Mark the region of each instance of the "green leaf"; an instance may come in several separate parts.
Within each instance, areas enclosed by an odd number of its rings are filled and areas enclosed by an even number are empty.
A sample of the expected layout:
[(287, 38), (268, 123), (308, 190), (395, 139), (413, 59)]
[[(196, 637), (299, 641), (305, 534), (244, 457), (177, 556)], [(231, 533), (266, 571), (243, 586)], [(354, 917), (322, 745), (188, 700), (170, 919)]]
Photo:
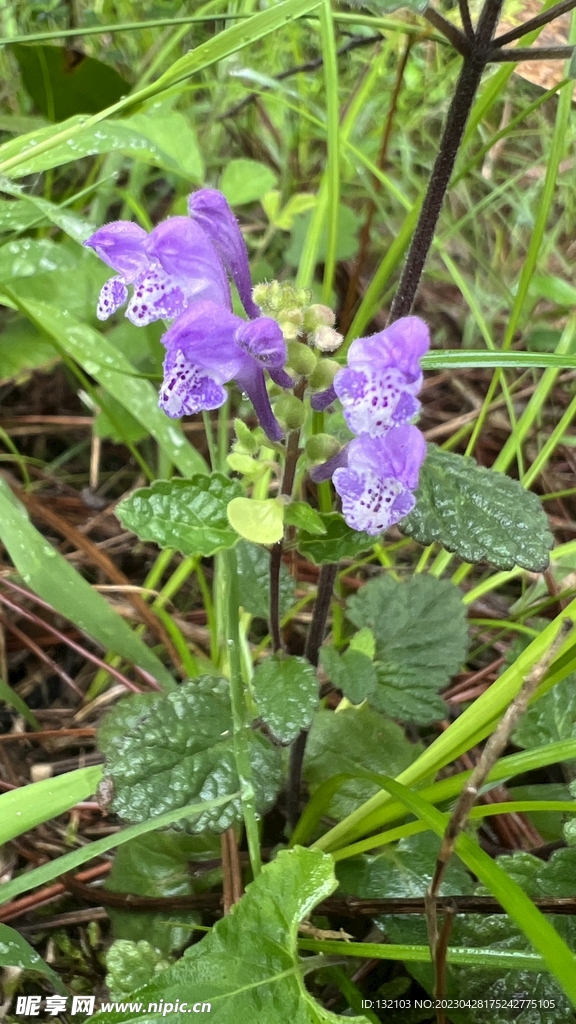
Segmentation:
[(286, 505), (284, 511), (284, 520), (287, 525), (292, 525), (304, 530), (309, 534), (316, 535), (322, 535), (326, 534), (326, 527), (319, 513), (310, 506), (307, 502), (299, 501), (295, 501)]
[(76, 770), (59, 776), (23, 786), (0, 795), (0, 846), (5, 843), (42, 823), (63, 813), (95, 792), (102, 775), (101, 766), (95, 766)]
[(0, 232), (5, 232), (22, 231), (39, 222), (40, 218), (38, 211), (33, 204), (24, 198), (14, 200), (0, 199)]
[(260, 716), (269, 727), (274, 736), (283, 743), (289, 743), (298, 736), (301, 730), (309, 726), (318, 703), (318, 683), (315, 670), (305, 658), (277, 655), (273, 655), (258, 664), (255, 671), (252, 684), (254, 696)]
[[(229, 685), (226, 680), (205, 676), (184, 684), (169, 695), (136, 695), (123, 700), (104, 720), (99, 733), (99, 745), (106, 755), (105, 774), (111, 778), (114, 786), (113, 811), (128, 821), (139, 822), (195, 801), (210, 800), (236, 791), (239, 787), (234, 754)], [(280, 784), (279, 754), (260, 733), (251, 732), (251, 753), (258, 810), (265, 811), (272, 805)], [(221, 832), (242, 818), (240, 802), (237, 798), (224, 806), (211, 810), (192, 821), (180, 821), (178, 827), (195, 833), (211, 830)]]
[(514, 742), (517, 746), (529, 749), (540, 746), (545, 742), (555, 742), (576, 737), (576, 674), (572, 673), (544, 694), (532, 704), (525, 713), (514, 733)]
[(0, 339), (0, 380), (5, 381), (12, 379), (21, 381), (26, 379), (32, 370), (42, 368), (49, 368), (58, 360), (58, 356), (52, 344), (45, 339), (39, 332), (36, 327), (22, 317), (16, 316), (4, 326)]
[(209, 475), (199, 474), (189, 479), (156, 480), (150, 487), (137, 490), (117, 506), (116, 513), (124, 528), (136, 533), (141, 539), (156, 542), (160, 547), (177, 549), (187, 556), (196, 555), (206, 557), (236, 544), (237, 536), (228, 523), (226, 511), (230, 499), (241, 490), (240, 484), (219, 473)]
[(14, 497), (7, 484), (0, 478), (0, 537), (25, 584), (84, 632), (98, 641), (106, 651), (112, 651), (149, 672), (167, 689), (175, 687), (172, 676), (156, 656), (111, 606), (35, 528), (29, 521), (26, 511)]
[(227, 514), (229, 523), (237, 533), (246, 540), (269, 545), (276, 543), (282, 539), (284, 530), (283, 520), (284, 512), (284, 505), (275, 498), (262, 500), (243, 497), (234, 497), (227, 506)]
[(102, 396), (107, 412), (99, 411), (94, 418), (93, 429), (95, 435), (101, 438), (108, 438), (117, 443), (129, 441), (135, 444), (148, 436), (148, 430), (119, 402), (114, 398), (102, 392)]
[[(115, 855), (112, 870), (106, 882), (106, 888), (114, 892), (130, 893), (138, 896), (161, 897), (187, 895), (209, 885), (213, 879), (209, 871), (203, 877), (203, 887), (196, 883), (189, 862), (218, 858), (220, 854), (220, 841), (217, 837), (208, 833), (200, 837), (179, 833), (155, 831), (139, 837), (120, 846)], [(190, 938), (197, 915), (192, 912), (146, 913), (108, 908), (114, 937), (135, 942), (144, 939), (166, 955), (182, 947)]]
[(358, 628), (368, 626), (374, 634), (376, 643), (375, 666), (378, 683), (369, 699), (374, 706), (394, 718), (425, 723), (444, 716), (446, 706), (437, 693), (459, 669), (466, 655), (468, 643), (466, 612), (458, 591), (451, 583), (431, 576), (417, 575), (404, 582), (398, 582), (389, 577), (382, 577), (369, 581), (347, 603), (347, 616)]
[(275, 186), (277, 182), (277, 175), (266, 165), (260, 162), (248, 159), (234, 159), (227, 162), (221, 180), (220, 189), (226, 197), (231, 206), (246, 204), (260, 200), (262, 196)]
[(108, 120), (86, 128), (81, 127), (86, 119), (79, 116), (69, 118), (62, 126), (63, 129), (77, 127), (74, 137), (40, 153), (34, 151), (56, 134), (53, 125), (36, 131), (23, 146), (23, 139), (15, 139), (2, 147), (2, 153), (7, 159), (28, 149), (29, 155), (11, 177), (20, 177), (39, 173), (85, 157), (117, 152), (138, 161), (157, 166), (170, 173), (199, 184), (203, 177), (203, 165), (194, 130), (184, 115), (176, 111), (168, 111), (159, 119), (148, 113), (141, 113), (118, 120)]
[(374, 783), (361, 777), (367, 772), (398, 774), (410, 765), (422, 751), (422, 745), (410, 743), (399, 726), (371, 708), (367, 703), (357, 707), (349, 707), (335, 712), (323, 710), (316, 713), (310, 731), (306, 751), (304, 774), (311, 791), (315, 791), (323, 782), (341, 773), (352, 773), (358, 778), (345, 783), (330, 802), (328, 813), (339, 820), (379, 790)]
[[(341, 204), (339, 208), (336, 259), (343, 260), (352, 258), (356, 255), (358, 248), (357, 236), (361, 221), (359, 215), (349, 207)], [(307, 212), (294, 216), (292, 227), (290, 244), (284, 254), (284, 259), (290, 266), (295, 267), (299, 264), (306, 240), (308, 230), (312, 217), (312, 211), (308, 210)], [(326, 258), (327, 244), (327, 229), (325, 225), (321, 235), (318, 253), (318, 260), (322, 261)]]
[(348, 5), (352, 7), (367, 9), (374, 15), (379, 16), (403, 9), (409, 10), (419, 14), (424, 12), (429, 4), (429, 0), (347, 0)]
[(37, 109), (46, 117), (53, 121), (62, 121), (77, 114), (95, 113), (114, 103), (130, 91), (131, 86), (113, 67), (101, 61), (69, 48), (42, 44), (11, 44), (7, 47), (15, 56), (19, 66), (24, 86)]
[(554, 541), (548, 529), (548, 520), (537, 495), (524, 489), (520, 483), (503, 474), (478, 466), (474, 459), (447, 452), (434, 445), (428, 445), (427, 455), (421, 471), (415, 509), (399, 524), (403, 533), (424, 544), (438, 542), (468, 562), (487, 560), (501, 569), (509, 569), (517, 565), (533, 571), (543, 571), (549, 564), (549, 551)]
[[(239, 580), (240, 604), (249, 614), (267, 620), (269, 613), (270, 573), (270, 553), (266, 548), (241, 539), (236, 546), (236, 552)], [(295, 601), (295, 583), (286, 565), (282, 563), (280, 569), (280, 612), (283, 617)]]
[(335, 687), (340, 690), (353, 703), (358, 704), (370, 697), (377, 685), (377, 676), (371, 658), (361, 651), (350, 648), (341, 655), (332, 647), (322, 647), (320, 653), (320, 659), (322, 666)]
[(302, 529), (298, 539), (298, 551), (317, 565), (335, 563), (344, 558), (353, 558), (362, 552), (371, 549), (374, 543), (374, 538), (363, 532), (355, 531), (348, 527), (340, 513), (324, 513), (319, 516), (325, 528), (325, 532), (321, 537)]
[(421, 359), (421, 365), (424, 370), (438, 369), (507, 368), (525, 369), (530, 368), (576, 368), (576, 355), (564, 353), (538, 352), (528, 352), (513, 350), (502, 351), (492, 350), (443, 350), (437, 349), (424, 354)]
[[(335, 885), (331, 858), (316, 851), (296, 847), (289, 851), (281, 851), (273, 862), (265, 866), (257, 879), (248, 886), (245, 895), (228, 916), (217, 922), (209, 935), (186, 951), (182, 959), (154, 982), (138, 992), (138, 1000), (146, 1005), (153, 1002), (175, 1003), (189, 993), (196, 1003), (210, 1003), (210, 1024), (228, 1024), (232, 1021), (257, 1022), (261, 1024), (277, 1024), (281, 1020), (290, 1020), (292, 1024), (337, 1024), (343, 1019), (320, 1007), (304, 984), (306, 961), (301, 961), (297, 952), (297, 925), (309, 915), (318, 902), (333, 892)], [(93, 1024), (116, 1024), (139, 1020), (132, 1010), (96, 1014)], [(170, 1015), (176, 1024), (190, 1021), (186, 1010)], [(152, 1024), (163, 1020), (161, 1012), (148, 1015), (147, 1020)], [(365, 1017), (348, 1017), (352, 1024), (368, 1024)]]
[(103, 335), (77, 320), (67, 311), (27, 297), (11, 288), (7, 290), (22, 312), (81, 365), (85, 372), (92, 376), (144, 426), (169, 458), (184, 476), (205, 470), (205, 463), (200, 455), (189, 443), (178, 425), (170, 421), (158, 407), (157, 393), (149, 382), (134, 375), (136, 370)]
[(534, 274), (530, 280), (529, 295), (533, 298), (546, 300), (562, 306), (573, 307), (576, 303), (576, 288), (572, 283), (552, 275)]
[(57, 992), (67, 994), (66, 987), (60, 978), (52, 969), (18, 932), (4, 924), (0, 923), (0, 967), (14, 967), (24, 970), (37, 972), (42, 974), (50, 981)]
[(163, 953), (157, 949), (146, 940), (133, 941), (124, 939), (119, 939), (112, 943), (106, 954), (106, 966), (108, 972), (105, 979), (111, 998), (115, 1000), (121, 1000), (136, 989), (142, 987), (152, 978), (166, 970), (171, 966), (171, 960), (165, 959)]
[(32, 239), (26, 238), (5, 243), (0, 249), (0, 282), (4, 283), (13, 279), (31, 277), (46, 272), (61, 270), (69, 270), (75, 266), (76, 260), (65, 247), (48, 239)]

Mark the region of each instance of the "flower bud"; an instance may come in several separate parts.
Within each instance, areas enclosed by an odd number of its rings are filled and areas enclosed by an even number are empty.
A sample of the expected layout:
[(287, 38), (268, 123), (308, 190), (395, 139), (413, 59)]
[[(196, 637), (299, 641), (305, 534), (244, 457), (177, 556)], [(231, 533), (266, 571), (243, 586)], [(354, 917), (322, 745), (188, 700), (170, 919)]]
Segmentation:
[(234, 428), (237, 440), (234, 446), (235, 451), (249, 455), (254, 455), (259, 451), (262, 442), (260, 437), (256, 435), (261, 433), (260, 429), (253, 432), (241, 419), (237, 418), (234, 421)]
[(274, 405), (274, 414), (283, 428), (288, 431), (299, 429), (304, 423), (306, 416), (306, 409), (302, 401), (290, 394), (283, 394)]
[(293, 340), (288, 342), (287, 347), (288, 352), (287, 367), (299, 376), (307, 376), (312, 373), (316, 366), (317, 362), (316, 354), (304, 343)]
[(312, 388), (317, 391), (321, 391), (325, 390), (331, 386), (336, 374), (341, 368), (340, 364), (334, 360), (328, 359), (319, 359), (309, 379), (309, 383)]
[(305, 447), (305, 453), (312, 464), (318, 464), (326, 461), (338, 453), (341, 447), (340, 442), (333, 436), (326, 433), (322, 433), (311, 436), (307, 441)]
[(328, 306), (320, 304), (313, 304), (305, 311), (304, 318), (304, 323), (305, 329), (309, 332), (314, 332), (318, 327), (323, 326), (333, 327), (336, 319), (334, 312)]
[(312, 343), (322, 351), (332, 352), (339, 348), (344, 339), (342, 334), (339, 333), (331, 327), (326, 325), (321, 325), (314, 333), (312, 339)]

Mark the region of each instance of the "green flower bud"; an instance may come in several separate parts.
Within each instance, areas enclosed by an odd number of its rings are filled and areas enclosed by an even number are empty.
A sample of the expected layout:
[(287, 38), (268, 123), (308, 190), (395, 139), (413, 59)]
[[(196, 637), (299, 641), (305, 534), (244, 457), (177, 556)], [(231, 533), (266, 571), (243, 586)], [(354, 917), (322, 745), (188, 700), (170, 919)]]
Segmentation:
[(309, 378), (309, 383), (312, 388), (317, 391), (321, 391), (330, 387), (336, 374), (341, 368), (340, 364), (334, 360), (326, 359), (319, 359), (315, 368)]
[(234, 428), (237, 440), (234, 446), (235, 450), (246, 454), (253, 455), (257, 453), (261, 446), (261, 442), (260, 438), (256, 436), (256, 432), (251, 431), (249, 427), (240, 419), (236, 418), (234, 421)]
[(305, 447), (305, 451), (308, 458), (312, 464), (317, 464), (322, 463), (331, 458), (339, 452), (341, 445), (337, 438), (325, 433), (321, 433), (311, 436), (307, 441)]
[(292, 370), (299, 376), (308, 376), (315, 369), (317, 362), (316, 354), (305, 344), (301, 342), (293, 340), (288, 342), (287, 347), (288, 352), (287, 367)]
[(336, 319), (334, 312), (328, 306), (320, 304), (313, 304), (305, 311), (304, 318), (304, 325), (307, 332), (315, 332), (319, 327), (324, 326), (333, 327)]
[(274, 405), (274, 413), (283, 428), (288, 431), (299, 429), (303, 424), (306, 418), (306, 409), (303, 402), (293, 395), (287, 394), (283, 394)]

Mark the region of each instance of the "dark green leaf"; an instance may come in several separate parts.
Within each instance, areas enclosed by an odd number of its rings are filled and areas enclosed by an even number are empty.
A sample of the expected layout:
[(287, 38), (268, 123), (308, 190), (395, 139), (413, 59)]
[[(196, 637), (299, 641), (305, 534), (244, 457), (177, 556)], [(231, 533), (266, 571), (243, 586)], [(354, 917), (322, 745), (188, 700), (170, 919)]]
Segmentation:
[[(187, 895), (199, 889), (190, 870), (190, 862), (220, 857), (220, 840), (207, 832), (204, 836), (191, 836), (183, 833), (153, 832), (139, 837), (119, 846), (115, 854), (111, 872), (106, 883), (106, 888), (114, 892), (130, 893), (138, 896), (161, 897)], [(145, 939), (165, 955), (184, 946), (192, 933), (192, 925), (198, 919), (193, 912), (147, 913), (109, 908), (114, 938), (135, 941)], [(208, 872), (205, 877), (212, 879)]]
[(156, 480), (150, 487), (136, 491), (117, 506), (116, 513), (124, 528), (136, 533), (141, 539), (155, 542), (161, 547), (175, 548), (187, 556), (194, 555), (209, 556), (220, 550), (235, 546), (237, 535), (228, 522), (227, 509), (228, 502), (242, 493), (241, 485), (219, 473), (208, 475), (198, 474), (189, 479)]
[(363, 532), (355, 531), (348, 527), (340, 513), (324, 513), (319, 516), (326, 531), (321, 537), (302, 529), (298, 539), (298, 550), (316, 564), (320, 565), (330, 563), (334, 563), (344, 558), (352, 558), (364, 551), (370, 550), (374, 543), (374, 538)]
[(11, 320), (3, 329), (0, 339), (0, 380), (5, 381), (14, 378), (18, 380), (25, 379), (33, 369), (50, 367), (57, 361), (58, 357), (53, 345), (41, 334), (33, 324), (23, 318), (18, 317)]
[(422, 745), (410, 743), (399, 726), (365, 704), (358, 707), (348, 707), (337, 712), (322, 710), (315, 715), (308, 739), (304, 773), (312, 792), (324, 781), (340, 773), (356, 774), (358, 778), (344, 785), (330, 803), (329, 814), (341, 819), (379, 790), (373, 782), (361, 778), (364, 771), (396, 776), (411, 764), (423, 750)]
[[(349, 207), (340, 204), (339, 209), (336, 256), (337, 261), (353, 258), (358, 250), (357, 234), (361, 221), (358, 214)], [(312, 211), (308, 211), (294, 217), (290, 244), (283, 256), (285, 260), (290, 266), (296, 267), (299, 263), (306, 240), (308, 230), (312, 216)], [(327, 228), (325, 227), (321, 235), (318, 258), (321, 262), (326, 257), (327, 235)]]
[(341, 655), (332, 647), (323, 647), (320, 652), (320, 658), (322, 666), (335, 687), (340, 690), (351, 701), (356, 704), (360, 703), (371, 695), (377, 684), (377, 676), (371, 658), (361, 651), (350, 648)]
[[(269, 594), (270, 554), (268, 549), (241, 539), (236, 546), (236, 551), (239, 579), (240, 603), (244, 609), (252, 615), (267, 620), (269, 613)], [(280, 612), (283, 616), (295, 602), (295, 583), (285, 564), (282, 562), (280, 572)]]
[[(334, 890), (335, 884), (331, 858), (315, 850), (296, 847), (289, 851), (281, 851), (273, 862), (265, 866), (259, 877), (247, 887), (246, 893), (230, 915), (218, 921), (208, 936), (187, 950), (179, 962), (138, 993), (138, 1000), (145, 1005), (163, 1000), (165, 1005), (187, 997), (197, 1003), (210, 1003), (210, 1024), (230, 1024), (234, 1021), (243, 1021), (247, 1024), (277, 1024), (288, 1019), (292, 1024), (341, 1024), (342, 1018), (321, 1007), (305, 987), (304, 980), (306, 961), (301, 961), (297, 952), (297, 925), (309, 915), (316, 904)], [(119, 1024), (140, 1019), (132, 1010), (97, 1014), (93, 1024)], [(187, 1010), (170, 1014), (177, 1024), (190, 1024)], [(148, 1024), (155, 1024), (166, 1018), (160, 1012), (147, 1015)], [(353, 1024), (367, 1024), (366, 1017), (346, 1017)]]
[(93, 428), (94, 432), (99, 438), (108, 438), (117, 443), (128, 441), (135, 444), (148, 436), (148, 430), (118, 401), (111, 396), (106, 395), (102, 388), (98, 390), (106, 411), (102, 410), (95, 415)]
[(96, 113), (113, 104), (130, 92), (131, 86), (112, 66), (68, 48), (42, 44), (10, 44), (9, 48), (18, 62), (24, 86), (37, 108), (44, 116), (53, 121), (61, 121), (78, 114)]
[(288, 525), (292, 525), (307, 531), (309, 534), (318, 535), (322, 535), (326, 533), (326, 527), (321, 516), (306, 502), (300, 501), (296, 501), (286, 505), (284, 512), (284, 522)]
[(0, 923), (0, 967), (13, 967), (41, 973), (49, 980), (56, 991), (64, 994), (68, 993), (66, 987), (60, 978), (46, 962), (28, 943), (18, 932), (4, 924)]
[(288, 743), (297, 737), (301, 730), (309, 726), (318, 703), (318, 684), (315, 670), (305, 658), (274, 655), (257, 664), (253, 679), (253, 692), (260, 716), (269, 727), (274, 736), (283, 743)]
[(401, 531), (424, 544), (438, 542), (470, 563), (487, 560), (503, 570), (517, 565), (533, 571), (543, 571), (549, 564), (549, 550), (553, 542), (548, 526), (548, 520), (537, 495), (524, 489), (520, 483), (503, 474), (478, 466), (474, 459), (447, 452), (434, 445), (428, 445), (428, 452), (421, 473), (415, 508), (400, 524)]
[(375, 666), (378, 682), (369, 699), (374, 706), (391, 717), (410, 721), (427, 722), (443, 716), (446, 707), (437, 693), (460, 667), (465, 657), (468, 643), (466, 612), (458, 591), (451, 583), (431, 576), (416, 575), (404, 583), (383, 576), (368, 582), (347, 603), (347, 616), (358, 628), (368, 626), (374, 634), (376, 642)]
[(530, 706), (522, 718), (514, 733), (514, 743), (521, 747), (529, 749), (550, 742), (576, 737), (576, 675), (573, 673), (553, 687)]
[(404, 9), (412, 11), (416, 13), (423, 13), (429, 5), (429, 0), (347, 0), (347, 5), (355, 8), (366, 9), (376, 16), (380, 16), (391, 13), (398, 10)]
[[(99, 745), (106, 755), (105, 773), (114, 784), (113, 811), (128, 821), (136, 823), (195, 801), (215, 799), (238, 790), (239, 784), (234, 757), (229, 685), (226, 680), (204, 676), (184, 684), (168, 696), (151, 694), (132, 696), (123, 701), (105, 718), (99, 733)], [(271, 806), (280, 784), (279, 755), (266, 738), (251, 731), (251, 754), (258, 809), (262, 812)], [(240, 803), (237, 799), (221, 807), (208, 811), (192, 822), (181, 822), (180, 826), (195, 834), (208, 830), (222, 831), (241, 818)]]

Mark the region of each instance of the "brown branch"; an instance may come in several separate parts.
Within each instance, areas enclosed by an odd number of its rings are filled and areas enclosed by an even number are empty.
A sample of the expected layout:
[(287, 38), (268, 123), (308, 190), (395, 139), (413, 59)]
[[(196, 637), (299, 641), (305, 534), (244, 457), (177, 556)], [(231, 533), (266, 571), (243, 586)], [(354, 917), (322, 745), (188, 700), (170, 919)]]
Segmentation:
[(504, 34), (495, 38), (493, 42), (497, 46), (502, 46), (524, 36), (532, 31), (544, 26), (564, 14), (570, 11), (576, 7), (576, 0), (561, 0), (561, 2), (549, 8), (544, 12), (520, 25)]
[(538, 60), (565, 60), (571, 58), (575, 49), (574, 45), (567, 45), (565, 46), (539, 47), (529, 47), (506, 49), (496, 49), (491, 52), (488, 57), (488, 63), (501, 62), (515, 62)]
[(434, 8), (428, 7), (422, 16), (444, 36), (461, 55), (467, 57), (471, 52), (471, 42), (463, 32), (456, 26), (446, 19)]

